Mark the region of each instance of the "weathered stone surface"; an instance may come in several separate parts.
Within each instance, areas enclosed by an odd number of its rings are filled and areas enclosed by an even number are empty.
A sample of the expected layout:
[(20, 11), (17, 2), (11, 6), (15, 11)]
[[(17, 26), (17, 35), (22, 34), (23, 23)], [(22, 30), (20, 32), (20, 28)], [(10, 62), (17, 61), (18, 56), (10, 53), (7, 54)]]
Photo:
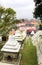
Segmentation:
[(42, 36), (42, 31), (39, 31), (35, 34), (34, 35), (32, 38), (33, 45), (35, 45), (37, 49), (37, 53), (38, 61), (38, 65), (42, 65), (42, 54), (40, 50), (42, 50), (42, 46), (41, 48), (42, 44), (41, 41), (42, 39), (40, 39), (41, 34)]

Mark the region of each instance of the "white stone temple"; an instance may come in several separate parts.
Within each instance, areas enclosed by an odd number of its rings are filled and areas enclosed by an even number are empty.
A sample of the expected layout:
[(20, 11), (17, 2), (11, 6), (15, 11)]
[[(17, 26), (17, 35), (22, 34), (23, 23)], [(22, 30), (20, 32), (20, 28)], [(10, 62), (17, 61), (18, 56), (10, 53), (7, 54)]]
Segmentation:
[(33, 30), (31, 33), (32, 36), (35, 34)]
[(25, 31), (21, 32), (20, 31), (16, 31), (15, 37), (14, 38), (18, 41), (22, 42), (26, 37), (26, 32)]
[[(15, 59), (18, 59), (19, 56), (19, 53), (20, 53), (20, 48), (21, 48), (21, 45), (19, 44), (19, 42), (17, 42), (14, 38), (14, 36), (9, 37), (8, 41), (5, 44), (1, 50), (3, 52), (3, 59), (6, 63), (7, 61), (12, 61), (14, 63)], [(13, 61), (12, 60), (13, 60)], [(10, 62), (11, 63), (11, 62)]]

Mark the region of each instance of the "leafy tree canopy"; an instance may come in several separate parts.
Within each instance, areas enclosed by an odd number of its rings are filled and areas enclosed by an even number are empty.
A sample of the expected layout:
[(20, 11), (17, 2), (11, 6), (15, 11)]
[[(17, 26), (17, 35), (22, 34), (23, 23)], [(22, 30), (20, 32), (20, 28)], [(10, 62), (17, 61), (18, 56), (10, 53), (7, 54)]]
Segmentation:
[(5, 33), (10, 27), (11, 29), (11, 27), (14, 23), (16, 13), (15, 10), (14, 10), (10, 8), (8, 8), (6, 9), (1, 6), (0, 7), (0, 33), (4, 34), (2, 33), (6, 34)]
[(35, 19), (36, 18), (40, 17), (38, 18), (42, 19), (42, 4), (38, 6), (35, 8), (34, 15)]
[(1, 5), (0, 8), (0, 21), (2, 17), (4, 12), (5, 8), (4, 9)]
[(40, 0), (34, 0), (35, 4), (35, 6), (34, 13), (33, 13), (35, 18), (39, 18), (42, 22), (42, 1)]
[(41, 31), (42, 29), (42, 0), (34, 0), (35, 4), (35, 8), (33, 13), (35, 18), (39, 18), (41, 20), (40, 29)]
[(42, 0), (34, 0), (35, 4), (36, 5), (42, 2), (40, 1)]

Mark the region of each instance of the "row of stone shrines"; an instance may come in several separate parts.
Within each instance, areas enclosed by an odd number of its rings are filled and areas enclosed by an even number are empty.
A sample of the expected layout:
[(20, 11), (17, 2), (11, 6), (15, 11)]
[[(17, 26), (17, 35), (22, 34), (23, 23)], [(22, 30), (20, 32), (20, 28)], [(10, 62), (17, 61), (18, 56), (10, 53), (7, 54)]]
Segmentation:
[(5, 44), (1, 50), (3, 53), (3, 58), (2, 62), (13, 63), (16, 65), (18, 65), (20, 61), (21, 57), (20, 50), (21, 52), (21, 47), (25, 38), (26, 38), (26, 36), (25, 34), (23, 38), (22, 39), (20, 35), (15, 35), (17, 36), (11, 35), (10, 35), (8, 40)]

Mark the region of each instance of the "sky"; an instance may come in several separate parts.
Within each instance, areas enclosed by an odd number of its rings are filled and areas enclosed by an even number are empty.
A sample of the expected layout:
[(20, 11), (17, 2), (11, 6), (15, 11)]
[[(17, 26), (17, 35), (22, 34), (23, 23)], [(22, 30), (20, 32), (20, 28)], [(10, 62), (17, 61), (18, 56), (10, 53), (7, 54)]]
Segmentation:
[(33, 0), (0, 0), (0, 5), (1, 5), (6, 8), (10, 8), (9, 7), (14, 9), (16, 12), (16, 16), (18, 19), (22, 19), (22, 18), (26, 19), (30, 19), (33, 18), (33, 12), (35, 7), (34, 4)]

